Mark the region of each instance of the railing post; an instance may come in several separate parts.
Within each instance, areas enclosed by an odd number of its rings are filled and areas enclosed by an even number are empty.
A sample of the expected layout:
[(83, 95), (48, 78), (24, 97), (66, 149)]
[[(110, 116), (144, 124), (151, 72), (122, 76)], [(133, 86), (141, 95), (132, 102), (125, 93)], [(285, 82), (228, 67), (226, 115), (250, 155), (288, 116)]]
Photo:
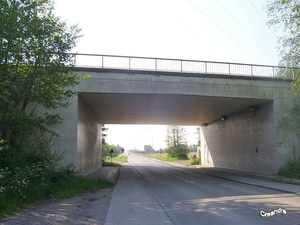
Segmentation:
[(155, 70), (157, 73), (157, 59), (155, 59)]
[(205, 74), (207, 74), (207, 62), (205, 62)]
[(231, 64), (230, 63), (228, 64), (229, 68), (228, 66), (229, 70), (229, 77), (231, 75), (230, 66)]
[(104, 56), (102, 54), (102, 60), (101, 64), (103, 65), (101, 65), (103, 69), (104, 67)]
[(182, 62), (182, 60), (180, 60), (181, 64), (181, 73), (183, 73)]
[(129, 58), (129, 71), (131, 68), (131, 57), (127, 57)]
[(251, 77), (255, 76), (253, 74), (253, 66), (251, 64)]

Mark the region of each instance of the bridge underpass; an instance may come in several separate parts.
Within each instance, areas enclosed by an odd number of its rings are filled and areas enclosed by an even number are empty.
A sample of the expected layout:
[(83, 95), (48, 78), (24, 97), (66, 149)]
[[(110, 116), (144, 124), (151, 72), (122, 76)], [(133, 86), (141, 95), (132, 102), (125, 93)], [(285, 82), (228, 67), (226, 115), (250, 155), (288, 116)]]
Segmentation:
[(64, 119), (63, 124), (55, 129), (61, 136), (55, 141), (54, 150), (58, 152), (64, 152), (65, 158), (65, 163), (73, 163), (85, 176), (101, 167), (101, 124), (172, 124), (201, 126), (201, 159), (203, 165), (262, 173), (274, 174), (290, 159), (300, 157), (300, 143), (295, 131), (291, 128), (278, 128), (278, 124), (285, 118), (289, 109), (300, 99), (290, 94), (290, 81), (274, 77), (253, 76), (253, 68), (250, 76), (244, 75), (232, 75), (232, 71), (224, 75), (221, 70), (216, 73), (184, 72), (183, 61), (179, 63), (178, 71), (158, 71), (159, 63), (154, 60), (155, 70), (147, 69), (131, 69), (133, 61), (129, 60), (129, 68), (104, 68), (104, 62), (108, 60), (102, 57), (101, 67), (75, 67), (74, 70), (77, 75), (88, 74), (92, 75), (90, 79), (81, 81), (77, 88), (79, 95), (71, 99), (72, 103), (69, 108), (57, 110)]
[(200, 126), (222, 118), (223, 116), (230, 115), (249, 110), (271, 101), (266, 99), (258, 99), (236, 98), (189, 95), (171, 94), (158, 94), (106, 93), (87, 93), (86, 92), (78, 94), (89, 106), (96, 115), (99, 121), (105, 124), (150, 124), (173, 125), (185, 125)]

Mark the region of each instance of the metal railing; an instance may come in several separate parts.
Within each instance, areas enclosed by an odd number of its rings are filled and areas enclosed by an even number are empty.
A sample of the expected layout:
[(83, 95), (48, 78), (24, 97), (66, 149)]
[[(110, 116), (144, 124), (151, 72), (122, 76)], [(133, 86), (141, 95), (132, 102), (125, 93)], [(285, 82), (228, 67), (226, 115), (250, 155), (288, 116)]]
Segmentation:
[(79, 54), (72, 54), (74, 58), (74, 66), (78, 67), (101, 68), (110, 69), (141, 70), (145, 71), (166, 72), (190, 73), (201, 74), (212, 74), (232, 76), (260, 77), (287, 78), (294, 78), (296, 68), (291, 68), (275, 66), (262, 65), (219, 62), (207, 61), (185, 60), (177, 59), (157, 58), (126, 56), (105, 55), (91, 54)]

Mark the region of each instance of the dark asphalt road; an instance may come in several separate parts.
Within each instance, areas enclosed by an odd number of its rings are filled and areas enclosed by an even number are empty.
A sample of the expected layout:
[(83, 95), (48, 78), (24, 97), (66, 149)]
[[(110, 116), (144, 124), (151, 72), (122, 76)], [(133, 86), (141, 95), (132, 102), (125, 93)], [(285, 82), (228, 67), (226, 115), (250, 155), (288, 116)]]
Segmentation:
[[(192, 169), (185, 167), (175, 166), (171, 164), (135, 155), (130, 155), (128, 159), (128, 164), (123, 165), (119, 175), (119, 179), (114, 191), (105, 225), (162, 224), (191, 225), (196, 224), (273, 224), (300, 224), (300, 186), (277, 183), (231, 175), (219, 174), (215, 172), (210, 175), (202, 173), (200, 169)], [(266, 215), (273, 212), (274, 216), (263, 218), (259, 214)], [(286, 214), (281, 213), (286, 209)]]

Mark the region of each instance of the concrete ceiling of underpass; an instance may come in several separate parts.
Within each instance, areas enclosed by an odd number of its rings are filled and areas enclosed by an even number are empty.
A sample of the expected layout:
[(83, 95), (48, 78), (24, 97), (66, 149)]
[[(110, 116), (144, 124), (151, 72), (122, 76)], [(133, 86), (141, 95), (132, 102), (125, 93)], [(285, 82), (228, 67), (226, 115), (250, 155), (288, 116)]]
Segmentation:
[(260, 105), (271, 100), (236, 98), (215, 97), (188, 95), (149, 94), (134, 94), (100, 93), (79, 93), (80, 97), (85, 101), (92, 110), (98, 116), (98, 121), (104, 124), (160, 124), (164, 125), (168, 124), (185, 125), (202, 125), (204, 124), (220, 118), (225, 115), (228, 115), (247, 110), (252, 106)]

